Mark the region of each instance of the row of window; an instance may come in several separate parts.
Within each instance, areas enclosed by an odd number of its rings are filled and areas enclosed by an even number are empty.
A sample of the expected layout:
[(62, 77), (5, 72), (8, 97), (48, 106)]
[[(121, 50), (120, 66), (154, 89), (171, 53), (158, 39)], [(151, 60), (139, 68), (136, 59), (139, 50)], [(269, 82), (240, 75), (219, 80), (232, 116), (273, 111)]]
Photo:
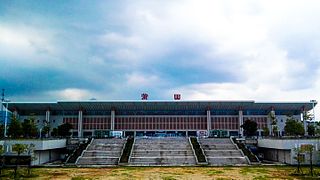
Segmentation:
[(239, 129), (239, 122), (238, 117), (234, 116), (235, 117), (212, 117), (211, 120), (211, 129), (224, 129), (235, 130)]
[(83, 129), (110, 129), (111, 127), (111, 117), (84, 117), (83, 120)]
[(73, 129), (77, 129), (78, 123), (78, 117), (66, 117), (68, 118), (63, 118), (63, 123), (68, 123), (72, 125), (73, 127)]
[[(173, 117), (167, 116), (163, 117), (141, 116), (139, 117), (115, 117), (115, 126), (114, 124), (116, 130), (133, 129), (133, 130), (144, 129), (156, 130), (157, 129), (165, 129), (172, 130), (179, 129), (183, 130), (188, 129), (207, 129), (207, 116), (179, 116)], [(237, 116), (232, 116), (228, 117), (211, 117), (211, 129), (222, 129), (235, 130), (239, 129), (239, 120)], [(111, 117), (85, 117), (83, 120), (83, 129), (111, 129)], [(243, 121), (250, 119), (257, 122), (258, 126), (258, 129), (263, 129), (261, 128), (267, 127), (267, 117), (244, 117)], [(73, 128), (77, 128), (78, 124), (78, 117), (67, 117), (63, 119), (63, 123), (69, 123), (73, 125)]]
[[(119, 109), (115, 111), (117, 116), (118, 115), (203, 115), (207, 114), (205, 109), (201, 110), (197, 109), (193, 110), (192, 109), (184, 110), (179, 109), (163, 110), (151, 110), (131, 109)], [(231, 109), (229, 110), (221, 110), (213, 109), (210, 111), (212, 116), (213, 115), (238, 115), (240, 111)], [(84, 110), (82, 115), (111, 115), (111, 110)], [(50, 115), (56, 115), (69, 116), (78, 115), (80, 111), (68, 111), (70, 110), (61, 111), (55, 110), (57, 111), (50, 111)], [(243, 115), (266, 115), (271, 111), (269, 110), (256, 110), (252, 109), (254, 110), (243, 110)], [(299, 110), (275, 110), (276, 115), (300, 115), (301, 111)], [(45, 115), (47, 111), (26, 111), (23, 110), (19, 111), (20, 116), (21, 115), (28, 115), (32, 114), (39, 115)]]
[(103, 124), (99, 123), (101, 124), (95, 123), (93, 124), (83, 124), (83, 129), (102, 129), (100, 130), (105, 129), (111, 129), (111, 125), (109, 124)]
[(195, 129), (193, 130), (200, 129), (205, 129), (207, 128), (207, 124), (206, 117), (116, 117), (115, 120), (115, 129), (119, 130), (126, 129), (132, 129), (137, 130), (141, 129), (160, 130), (166, 129), (170, 130), (174, 130), (176, 129), (180, 130)]

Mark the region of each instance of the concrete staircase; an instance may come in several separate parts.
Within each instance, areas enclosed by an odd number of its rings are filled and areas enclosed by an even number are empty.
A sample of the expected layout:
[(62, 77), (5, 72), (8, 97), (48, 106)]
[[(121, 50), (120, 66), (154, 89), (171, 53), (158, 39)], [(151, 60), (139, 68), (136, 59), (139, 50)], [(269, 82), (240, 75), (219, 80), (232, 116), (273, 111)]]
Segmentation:
[(137, 138), (133, 146), (133, 150), (129, 160), (129, 164), (133, 166), (187, 166), (196, 164), (196, 160), (194, 155), (190, 144), (187, 138), (183, 138), (177, 137), (173, 138), (169, 137), (162, 138), (154, 137), (150, 137), (148, 138)]
[(242, 165), (249, 164), (248, 160), (236, 146), (237, 145), (233, 144), (229, 138), (209, 138), (203, 139), (203, 138), (198, 140), (203, 150), (209, 164), (210, 165), (216, 166), (233, 165)]
[(111, 139), (94, 139), (92, 142), (83, 153), (79, 158), (76, 163), (78, 165), (117, 165), (123, 148), (126, 140), (124, 139), (118, 139), (115, 138)]

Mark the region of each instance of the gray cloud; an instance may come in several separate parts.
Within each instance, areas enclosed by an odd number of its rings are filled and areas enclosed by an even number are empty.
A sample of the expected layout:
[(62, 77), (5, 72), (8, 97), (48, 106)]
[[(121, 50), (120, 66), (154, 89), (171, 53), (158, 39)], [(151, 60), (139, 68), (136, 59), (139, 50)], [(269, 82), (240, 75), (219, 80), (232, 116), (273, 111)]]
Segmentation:
[(270, 99), (274, 100), (281, 99), (293, 100), (298, 97), (305, 100), (320, 95), (319, 78), (319, 32), (315, 31), (319, 25), (314, 23), (320, 15), (318, 11), (319, 3), (315, 1), (306, 2), (294, 1), (277, 2), (273, 1), (246, 1), (242, 2), (226, 1), (188, 1), (169, 1), (163, 2), (137, 1), (133, 4), (124, 2), (85, 1), (77, 2), (70, 1), (58, 3), (48, 2), (7, 2), (0, 6), (0, 49), (0, 60), (1, 70), (0, 87), (7, 88), (7, 94), (16, 100), (27, 99), (48, 99), (75, 98), (79, 99), (95, 97), (99, 99), (139, 99), (139, 94), (145, 91), (154, 99), (170, 99), (173, 92), (182, 92), (185, 99), (209, 98)]

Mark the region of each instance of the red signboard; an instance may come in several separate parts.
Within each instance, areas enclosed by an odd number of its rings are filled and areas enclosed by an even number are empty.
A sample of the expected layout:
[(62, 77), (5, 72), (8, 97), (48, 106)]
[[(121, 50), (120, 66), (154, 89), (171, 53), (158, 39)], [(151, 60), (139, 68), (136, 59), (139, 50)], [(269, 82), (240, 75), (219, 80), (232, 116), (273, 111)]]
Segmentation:
[(141, 96), (141, 100), (147, 100), (148, 98), (148, 94), (146, 93), (142, 93)]
[(174, 94), (174, 100), (180, 100), (181, 98), (181, 94)]

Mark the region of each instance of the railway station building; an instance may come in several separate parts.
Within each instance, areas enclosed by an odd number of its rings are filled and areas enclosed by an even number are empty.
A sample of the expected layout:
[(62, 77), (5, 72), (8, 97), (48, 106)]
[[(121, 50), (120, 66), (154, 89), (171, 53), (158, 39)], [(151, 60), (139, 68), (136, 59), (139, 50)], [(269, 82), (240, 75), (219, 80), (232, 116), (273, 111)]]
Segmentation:
[(149, 100), (129, 101), (106, 101), (91, 100), (87, 101), (68, 101), (46, 102), (9, 102), (7, 105), (9, 110), (22, 121), (32, 115), (36, 118), (36, 123), (39, 129), (49, 124), (51, 129), (65, 123), (73, 124), (72, 137), (98, 137), (121, 136), (212, 136), (216, 137), (243, 136), (243, 131), (241, 126), (245, 120), (249, 119), (257, 122), (258, 126), (258, 135), (263, 134), (263, 129), (268, 128), (271, 133), (271, 124), (269, 114), (272, 113), (276, 115), (280, 135), (284, 133), (285, 122), (288, 116), (292, 116), (296, 119), (301, 121), (303, 112), (310, 111), (315, 106), (310, 102), (266, 102), (244, 101), (156, 101)]

